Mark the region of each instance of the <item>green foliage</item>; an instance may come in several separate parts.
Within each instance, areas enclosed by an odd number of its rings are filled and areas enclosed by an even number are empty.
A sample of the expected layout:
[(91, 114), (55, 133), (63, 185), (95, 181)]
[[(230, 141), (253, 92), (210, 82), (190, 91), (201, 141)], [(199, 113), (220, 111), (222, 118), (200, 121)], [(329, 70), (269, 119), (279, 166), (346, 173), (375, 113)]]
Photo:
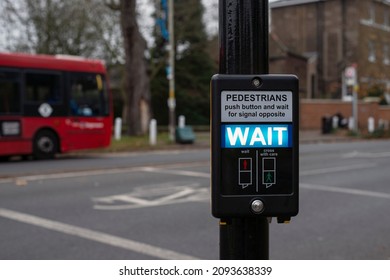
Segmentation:
[(370, 97), (382, 97), (384, 93), (384, 91), (382, 87), (378, 85), (375, 85), (371, 87), (368, 90), (367, 95)]
[(368, 89), (367, 95), (370, 97), (376, 97), (380, 99), (379, 104), (382, 105), (387, 105), (387, 102), (385, 96), (385, 92), (384, 88), (380, 85), (377, 84), (372, 86)]
[[(210, 78), (217, 70), (208, 52), (208, 42), (202, 19), (204, 9), (200, 1), (196, 0), (189, 0), (187, 1), (175, 1), (175, 31), (176, 53), (175, 76), (176, 74), (176, 114), (186, 116), (187, 123), (191, 125), (208, 125), (210, 114), (209, 109), (210, 105), (209, 86)], [(152, 69), (156, 70), (151, 84), (152, 96), (152, 105), (154, 116), (160, 125), (168, 123), (168, 110), (167, 106), (168, 90), (168, 83), (165, 69), (167, 61), (167, 55), (161, 38), (157, 36), (155, 48), (152, 51)], [(154, 33), (158, 36), (158, 32)]]

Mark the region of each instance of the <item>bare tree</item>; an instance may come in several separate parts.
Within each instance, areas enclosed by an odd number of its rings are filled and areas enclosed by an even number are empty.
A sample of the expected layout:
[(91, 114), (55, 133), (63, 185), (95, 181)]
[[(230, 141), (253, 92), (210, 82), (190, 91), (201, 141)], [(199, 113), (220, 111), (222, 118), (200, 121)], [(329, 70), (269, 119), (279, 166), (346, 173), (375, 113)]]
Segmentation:
[(118, 45), (121, 45), (121, 40), (119, 24), (119, 20), (117, 14), (103, 4), (101, 0), (69, 0), (65, 1), (59, 0), (36, 0), (32, 1), (28, 0), (2, 0), (0, 3), (0, 10), (3, 16), (0, 19), (0, 23), (2, 35), (7, 39), (6, 48), (11, 51), (51, 54), (62, 54), (79, 55), (87, 57), (98, 57), (104, 59), (109, 63), (114, 63), (121, 60), (122, 52)]
[[(110, 63), (125, 61), (124, 86), (124, 96), (125, 101), (123, 115), (129, 135), (138, 135), (146, 132), (150, 118), (150, 98), (149, 79), (147, 71), (147, 63), (144, 55), (147, 48), (146, 42), (141, 34), (137, 23), (136, 0), (43, 0), (0, 0), (0, 6), (3, 16), (0, 20), (0, 31), (5, 31), (7, 37), (12, 41), (7, 48), (12, 51), (19, 51), (36, 53), (55, 54), (59, 53), (92, 57), (99, 57), (105, 59)], [(119, 42), (123, 44), (118, 48)]]
[(147, 131), (151, 114), (150, 109), (150, 82), (147, 70), (147, 63), (144, 55), (147, 48), (146, 42), (140, 33), (137, 21), (136, 0), (120, 0), (119, 3), (114, 0), (106, 1), (106, 4), (112, 8), (120, 11), (120, 21), (125, 53), (125, 95), (124, 118), (127, 124), (127, 133), (130, 135), (140, 135)]

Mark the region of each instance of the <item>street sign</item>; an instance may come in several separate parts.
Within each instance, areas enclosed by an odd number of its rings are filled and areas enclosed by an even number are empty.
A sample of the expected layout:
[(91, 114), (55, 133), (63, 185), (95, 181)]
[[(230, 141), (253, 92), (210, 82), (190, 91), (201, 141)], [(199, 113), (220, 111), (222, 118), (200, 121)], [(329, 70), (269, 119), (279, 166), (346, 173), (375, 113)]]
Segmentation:
[(295, 216), (298, 212), (298, 126), (299, 118), (298, 111), (299, 97), (297, 77), (292, 75), (215, 75), (212, 79), (212, 186), (212, 212), (215, 217), (248, 217), (259, 216), (285, 218)]
[(350, 66), (345, 69), (345, 81), (347, 86), (355, 86), (357, 83), (357, 71), (356, 66)]

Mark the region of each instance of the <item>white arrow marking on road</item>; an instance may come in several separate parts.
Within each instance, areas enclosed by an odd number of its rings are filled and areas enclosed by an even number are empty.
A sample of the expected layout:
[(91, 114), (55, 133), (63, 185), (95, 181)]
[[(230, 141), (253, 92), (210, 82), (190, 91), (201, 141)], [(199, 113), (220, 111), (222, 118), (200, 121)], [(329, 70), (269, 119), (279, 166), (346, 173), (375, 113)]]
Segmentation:
[(200, 184), (177, 185), (173, 182), (152, 186), (140, 186), (136, 188), (132, 192), (123, 194), (101, 197), (96, 197), (92, 198), (95, 204), (93, 208), (99, 210), (120, 210), (167, 205), (189, 202), (202, 201), (207, 201), (210, 195), (208, 189), (204, 188), (200, 188)]

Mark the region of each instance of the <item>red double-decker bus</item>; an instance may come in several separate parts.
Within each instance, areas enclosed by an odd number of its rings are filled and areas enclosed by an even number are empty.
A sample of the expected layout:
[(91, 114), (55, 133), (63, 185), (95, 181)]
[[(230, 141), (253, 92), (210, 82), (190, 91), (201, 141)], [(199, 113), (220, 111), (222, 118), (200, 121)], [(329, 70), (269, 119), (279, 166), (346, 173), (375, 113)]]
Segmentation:
[(112, 128), (112, 114), (111, 97), (108, 90), (107, 75), (104, 64), (100, 61), (60, 55), (56, 56), (0, 53), (0, 156), (21, 155), (33, 155), (38, 159), (52, 158), (56, 154), (75, 150), (105, 147), (110, 144)]

